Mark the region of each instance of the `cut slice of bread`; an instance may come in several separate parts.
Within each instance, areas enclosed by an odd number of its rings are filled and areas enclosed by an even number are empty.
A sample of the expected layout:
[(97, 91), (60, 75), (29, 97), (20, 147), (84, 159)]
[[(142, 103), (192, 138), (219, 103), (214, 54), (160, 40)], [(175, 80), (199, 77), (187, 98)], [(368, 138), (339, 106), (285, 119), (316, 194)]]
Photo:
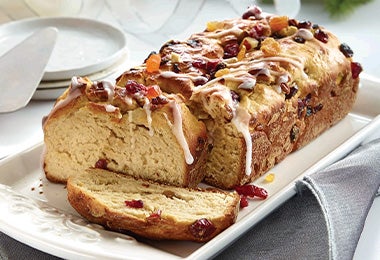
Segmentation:
[(135, 178), (127, 175), (96, 168), (91, 168), (81, 173), (71, 176), (67, 181), (68, 200), (78, 213), (90, 221), (102, 225), (111, 230), (120, 231), (129, 231), (142, 237), (160, 240), (166, 239), (173, 240), (186, 240), (200, 242), (208, 241), (235, 222), (239, 208), (240, 196), (235, 192), (222, 191), (217, 189), (194, 189), (169, 186)]

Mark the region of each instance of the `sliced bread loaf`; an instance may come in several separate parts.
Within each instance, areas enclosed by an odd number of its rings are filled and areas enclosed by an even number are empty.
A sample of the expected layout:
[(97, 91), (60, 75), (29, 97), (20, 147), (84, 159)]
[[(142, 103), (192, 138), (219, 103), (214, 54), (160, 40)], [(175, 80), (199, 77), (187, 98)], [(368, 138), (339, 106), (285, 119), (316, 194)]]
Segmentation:
[(185, 240), (200, 242), (208, 241), (235, 222), (239, 208), (240, 196), (235, 192), (229, 192), (216, 189), (194, 189), (169, 186), (135, 178), (124, 174), (120, 174), (102, 169), (91, 168), (81, 173), (71, 176), (67, 183), (68, 199), (71, 205), (84, 217), (92, 222), (100, 224), (112, 230), (119, 231), (129, 231), (146, 238), (156, 239)]

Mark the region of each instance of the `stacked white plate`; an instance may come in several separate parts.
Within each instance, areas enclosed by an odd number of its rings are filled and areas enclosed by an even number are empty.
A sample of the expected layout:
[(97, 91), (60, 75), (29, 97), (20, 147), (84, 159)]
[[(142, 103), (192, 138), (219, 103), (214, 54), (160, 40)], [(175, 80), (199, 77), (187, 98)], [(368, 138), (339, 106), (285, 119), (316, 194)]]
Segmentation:
[[(56, 99), (68, 87), (73, 76), (85, 76), (93, 80), (100, 80), (109, 77), (113, 74), (121, 72), (126, 61), (126, 38), (124, 33), (117, 28), (109, 24), (86, 18), (60, 17), (55, 18), (32, 18), (8, 23), (0, 26), (0, 56), (36, 30), (51, 26), (56, 27), (59, 31), (56, 45), (45, 70), (42, 80), (32, 99)], [(22, 74), (28, 72), (20, 72), (21, 83), (22, 81)]]

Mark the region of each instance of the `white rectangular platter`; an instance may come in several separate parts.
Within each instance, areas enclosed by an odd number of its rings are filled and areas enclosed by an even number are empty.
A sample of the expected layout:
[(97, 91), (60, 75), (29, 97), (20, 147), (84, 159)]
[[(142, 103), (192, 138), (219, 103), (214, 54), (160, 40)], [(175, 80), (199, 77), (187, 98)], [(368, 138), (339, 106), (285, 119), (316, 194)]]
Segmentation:
[(54, 184), (47, 181), (41, 168), (40, 158), (43, 148), (43, 143), (27, 149), (23, 152), (6, 158), (0, 161), (0, 231), (22, 242), (45, 252), (67, 259), (87, 259), (91, 258), (114, 259), (202, 259), (214, 256), (248, 230), (276, 208), (295, 194), (295, 182), (304, 176), (312, 173), (340, 159), (361, 143), (371, 138), (380, 128), (380, 80), (365, 75), (361, 82), (358, 99), (352, 111), (346, 118), (323, 134), (307, 146), (289, 156), (270, 171), (275, 174), (275, 181), (268, 183), (263, 180), (264, 176), (254, 183), (268, 190), (269, 196), (266, 200), (251, 200), (249, 206), (241, 210), (236, 223), (216, 237), (207, 243), (178, 242), (170, 241), (139, 241), (129, 236), (104, 230), (101, 226), (88, 223), (75, 212), (69, 204), (66, 198), (66, 190), (64, 185)]

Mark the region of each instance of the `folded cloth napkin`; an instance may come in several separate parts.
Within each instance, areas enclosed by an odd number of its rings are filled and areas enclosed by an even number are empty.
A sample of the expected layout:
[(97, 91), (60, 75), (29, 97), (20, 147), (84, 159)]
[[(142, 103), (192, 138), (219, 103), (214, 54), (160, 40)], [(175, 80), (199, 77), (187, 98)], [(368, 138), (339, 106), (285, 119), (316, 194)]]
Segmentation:
[(380, 139), (376, 139), (355, 149), (351, 154), (321, 171), (313, 174), (296, 183), (297, 195), (259, 223), (219, 255), (216, 259), (352, 259), (364, 225), (366, 217), (375, 197), (380, 185)]

